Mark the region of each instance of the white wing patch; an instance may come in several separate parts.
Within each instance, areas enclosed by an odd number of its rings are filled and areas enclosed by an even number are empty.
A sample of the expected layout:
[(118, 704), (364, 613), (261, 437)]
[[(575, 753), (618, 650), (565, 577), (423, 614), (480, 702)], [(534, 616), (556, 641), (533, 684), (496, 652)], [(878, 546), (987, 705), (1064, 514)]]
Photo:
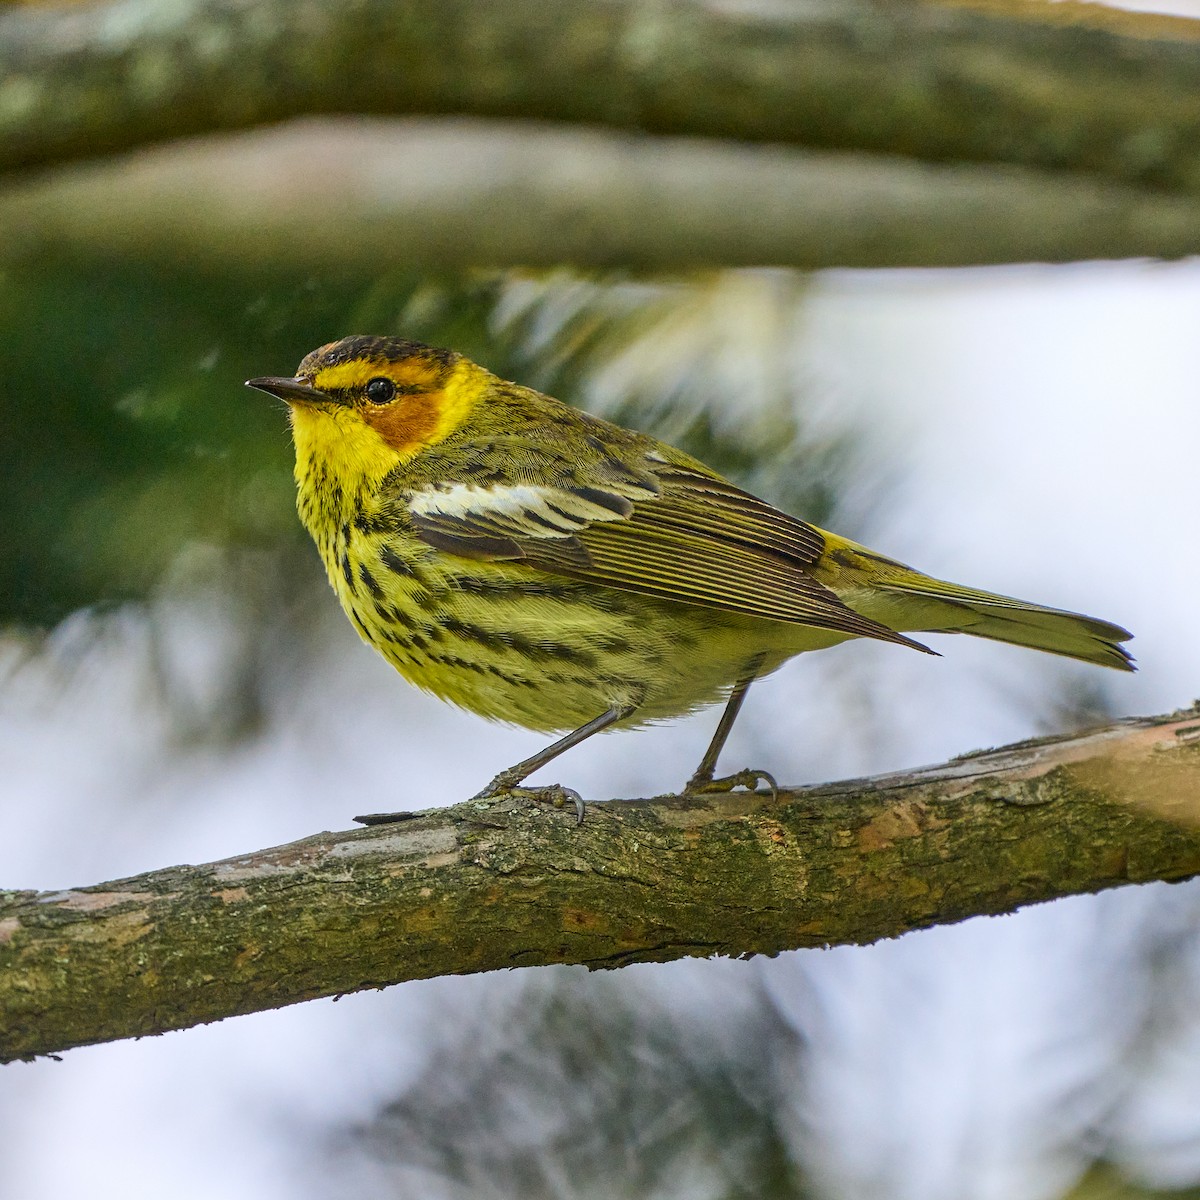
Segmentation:
[(434, 488), (411, 494), (408, 500), (409, 509), (415, 517), (436, 521), (440, 519), (472, 525), (485, 525), (494, 532), (546, 538), (570, 537), (594, 522), (625, 520), (628, 514), (621, 497), (613, 495), (608, 506), (570, 490), (532, 485), (503, 485), (445, 484)]

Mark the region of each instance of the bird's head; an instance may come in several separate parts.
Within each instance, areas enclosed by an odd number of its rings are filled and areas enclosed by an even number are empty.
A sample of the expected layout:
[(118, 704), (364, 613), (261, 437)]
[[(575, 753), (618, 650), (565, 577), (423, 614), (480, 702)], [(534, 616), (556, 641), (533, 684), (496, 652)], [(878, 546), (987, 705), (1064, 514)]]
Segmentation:
[(294, 377), (265, 377), (249, 380), (246, 385), (278, 397), (288, 404), (297, 449), (298, 473), (304, 461), (321, 459), (339, 474), (379, 477), (450, 435), (465, 421), (486, 389), (488, 373), (456, 352), (394, 337), (351, 336), (317, 349), (303, 358)]

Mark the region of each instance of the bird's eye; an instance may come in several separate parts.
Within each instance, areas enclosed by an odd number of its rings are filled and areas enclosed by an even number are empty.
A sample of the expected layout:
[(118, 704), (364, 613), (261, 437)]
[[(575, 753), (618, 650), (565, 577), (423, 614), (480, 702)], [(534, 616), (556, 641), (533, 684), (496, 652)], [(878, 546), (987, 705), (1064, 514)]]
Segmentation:
[(369, 380), (365, 390), (367, 398), (374, 404), (384, 404), (394, 399), (396, 392), (396, 386), (391, 380), (383, 377), (377, 377)]

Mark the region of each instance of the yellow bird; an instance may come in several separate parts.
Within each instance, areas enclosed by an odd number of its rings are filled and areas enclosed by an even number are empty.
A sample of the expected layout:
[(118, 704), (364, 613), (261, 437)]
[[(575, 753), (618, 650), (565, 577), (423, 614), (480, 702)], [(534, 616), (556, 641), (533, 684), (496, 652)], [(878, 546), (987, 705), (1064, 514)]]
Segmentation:
[[(295, 446), (299, 515), (319, 549), (333, 588), (356, 630), (411, 683), (485, 717), (566, 736), (494, 777), (477, 799), (513, 791), (530, 774), (597, 731), (675, 718), (725, 697), (725, 713), (686, 790), (706, 791), (774, 781), (760, 770), (714, 779), (717, 759), (751, 683), (799, 653), (867, 636), (933, 654), (908, 631), (972, 634), (1130, 671), (1126, 629), (1101, 620), (943, 582), (783, 512), (732, 484), (701, 462), (660, 441), (591, 416), (539, 392), (501, 379), (454, 351), (392, 337), (352, 336), (310, 352), (292, 376), (247, 381), (288, 403)], [(583, 819), (577, 793), (556, 787), (526, 792), (574, 800)]]

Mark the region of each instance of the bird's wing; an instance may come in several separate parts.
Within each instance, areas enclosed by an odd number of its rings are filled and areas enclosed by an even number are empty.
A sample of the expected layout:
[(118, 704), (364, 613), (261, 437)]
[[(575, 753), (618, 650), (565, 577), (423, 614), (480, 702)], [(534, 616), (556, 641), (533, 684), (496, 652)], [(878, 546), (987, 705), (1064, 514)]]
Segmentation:
[(658, 458), (652, 451), (626, 473), (558, 463), (550, 481), (431, 482), (404, 495), (413, 530), (426, 543), (448, 553), (476, 559), (513, 561), (606, 586), (691, 604), (926, 648), (853, 610), (808, 572), (826, 547), (823, 533), (703, 469)]

